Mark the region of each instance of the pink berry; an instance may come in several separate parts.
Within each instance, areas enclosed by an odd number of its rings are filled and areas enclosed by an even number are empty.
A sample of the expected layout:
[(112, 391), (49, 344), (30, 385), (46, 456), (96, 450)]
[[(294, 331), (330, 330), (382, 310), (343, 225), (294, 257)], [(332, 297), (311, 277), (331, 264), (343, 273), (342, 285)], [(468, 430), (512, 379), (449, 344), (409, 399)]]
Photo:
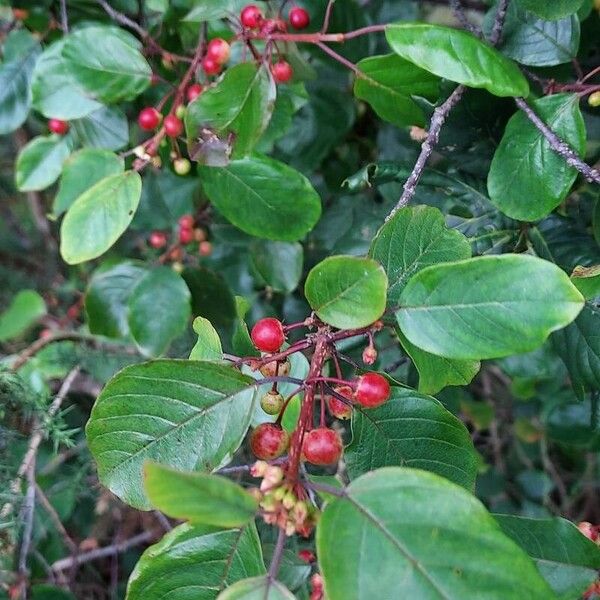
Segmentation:
[(139, 112), (138, 119), (138, 123), (140, 127), (145, 130), (154, 130), (160, 124), (162, 117), (161, 113), (153, 107), (146, 107)]
[(243, 26), (250, 29), (255, 29), (259, 27), (263, 19), (263, 16), (261, 11), (257, 6), (253, 5), (246, 5), (241, 12), (240, 18)]
[(202, 67), (206, 75), (217, 75), (221, 70), (221, 65), (216, 61), (208, 56), (205, 56), (202, 62)]
[(226, 41), (221, 38), (215, 38), (208, 43), (206, 54), (206, 58), (209, 58), (215, 61), (218, 65), (222, 65), (228, 61), (230, 56), (230, 45)]
[(310, 17), (308, 12), (303, 8), (299, 7), (295, 7), (290, 10), (288, 17), (289, 22), (292, 27), (297, 30), (305, 29), (310, 23)]
[(387, 401), (390, 395), (390, 386), (386, 378), (379, 374), (371, 371), (360, 376), (358, 379), (354, 395), (357, 402), (366, 408), (374, 408), (382, 404)]
[(52, 118), (48, 120), (48, 127), (50, 131), (54, 133), (59, 135), (63, 135), (67, 133), (69, 129), (69, 123), (63, 120)]
[(194, 83), (187, 88), (186, 95), (188, 102), (192, 102), (199, 96), (200, 96), (203, 91), (203, 86), (198, 83)]
[(183, 123), (177, 116), (173, 115), (168, 115), (164, 120), (164, 126), (166, 135), (170, 137), (175, 138), (182, 134), (184, 128)]
[(280, 83), (286, 83), (290, 81), (293, 75), (293, 70), (291, 66), (288, 62), (283, 60), (279, 60), (278, 62), (272, 65), (271, 70), (275, 82)]
[(305, 459), (312, 464), (321, 466), (328, 465), (338, 462), (342, 454), (343, 448), (343, 444), (340, 435), (332, 429), (324, 427), (320, 427), (310, 431), (305, 435), (303, 445), (303, 454)]
[(163, 248), (167, 243), (167, 238), (164, 232), (159, 231), (155, 231), (150, 234), (149, 241), (150, 246), (156, 249)]
[(282, 324), (277, 318), (263, 318), (256, 323), (252, 329), (251, 334), (251, 338), (256, 348), (264, 352), (275, 352), (280, 349), (285, 340), (285, 336)]

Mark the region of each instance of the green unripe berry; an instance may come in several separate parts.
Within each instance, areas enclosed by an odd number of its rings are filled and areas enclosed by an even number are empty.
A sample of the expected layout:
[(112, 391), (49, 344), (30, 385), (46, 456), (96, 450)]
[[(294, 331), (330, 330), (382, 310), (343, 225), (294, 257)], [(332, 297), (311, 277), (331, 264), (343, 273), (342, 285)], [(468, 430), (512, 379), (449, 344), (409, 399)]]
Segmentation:
[(176, 110), (175, 113), (176, 117), (180, 119), (183, 119), (186, 113), (186, 109), (184, 105), (179, 105)]
[(270, 415), (275, 415), (279, 414), (282, 408), (284, 403), (284, 399), (282, 395), (277, 392), (269, 391), (262, 397), (261, 402), (261, 407), (264, 412)]
[(190, 172), (191, 168), (191, 164), (189, 160), (185, 158), (179, 158), (173, 161), (173, 166), (174, 170), (177, 174), (182, 176), (186, 175)]
[(600, 105), (600, 91), (596, 91), (589, 96), (588, 101), (589, 106), (594, 107), (599, 107)]

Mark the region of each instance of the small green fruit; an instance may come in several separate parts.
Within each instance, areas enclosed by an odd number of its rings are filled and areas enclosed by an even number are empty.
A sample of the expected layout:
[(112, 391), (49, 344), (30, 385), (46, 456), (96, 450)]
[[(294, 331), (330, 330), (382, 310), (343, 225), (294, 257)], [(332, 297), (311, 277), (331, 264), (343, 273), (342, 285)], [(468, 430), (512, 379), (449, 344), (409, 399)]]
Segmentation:
[(599, 107), (600, 105), (600, 91), (596, 91), (589, 96), (588, 101), (589, 106), (594, 107)]
[(282, 408), (284, 403), (284, 399), (282, 395), (277, 392), (269, 391), (262, 397), (261, 402), (261, 407), (264, 412), (270, 415), (275, 415), (279, 414)]
[(190, 172), (191, 168), (191, 164), (189, 160), (185, 158), (179, 158), (173, 161), (173, 166), (174, 170), (177, 174), (182, 176), (186, 175)]

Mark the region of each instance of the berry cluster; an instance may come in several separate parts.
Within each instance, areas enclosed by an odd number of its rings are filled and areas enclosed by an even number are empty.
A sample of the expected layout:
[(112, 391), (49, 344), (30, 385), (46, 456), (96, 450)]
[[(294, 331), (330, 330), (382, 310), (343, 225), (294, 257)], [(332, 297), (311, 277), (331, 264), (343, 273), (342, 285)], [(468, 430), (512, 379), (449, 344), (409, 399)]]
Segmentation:
[[(193, 243), (198, 243), (197, 249), (200, 256), (209, 256), (212, 252), (212, 243), (208, 241), (206, 232), (203, 228), (196, 226), (195, 218), (191, 214), (186, 214), (181, 217), (178, 222), (176, 241), (169, 250), (164, 258), (174, 261), (174, 267), (178, 271), (177, 265), (184, 257), (186, 251), (185, 247)], [(160, 250), (166, 248), (169, 243), (168, 235), (163, 231), (156, 230), (151, 233), (148, 239), (148, 243), (152, 248)]]

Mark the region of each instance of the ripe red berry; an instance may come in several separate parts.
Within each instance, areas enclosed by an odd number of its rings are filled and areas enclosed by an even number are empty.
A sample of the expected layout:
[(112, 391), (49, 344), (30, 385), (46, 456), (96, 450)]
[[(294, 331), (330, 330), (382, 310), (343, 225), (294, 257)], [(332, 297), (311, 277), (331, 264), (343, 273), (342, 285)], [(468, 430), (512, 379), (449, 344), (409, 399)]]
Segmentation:
[(291, 66), (288, 62), (283, 60), (279, 60), (279, 61), (271, 66), (271, 71), (275, 82), (280, 83), (286, 83), (290, 81), (293, 75), (293, 70)]
[(352, 409), (351, 402), (353, 391), (349, 386), (338, 386), (333, 390), (343, 397), (348, 399), (348, 403), (346, 403), (334, 396), (329, 396), (327, 400), (327, 404), (329, 411), (333, 417), (344, 420), (350, 418), (352, 414)]
[(253, 5), (246, 5), (241, 12), (240, 18), (243, 26), (250, 29), (255, 29), (259, 27), (263, 19), (263, 16), (261, 11), (257, 6)]
[(213, 59), (207, 56), (206, 55), (202, 61), (202, 67), (206, 75), (217, 75), (221, 70), (221, 65)]
[(340, 459), (343, 449), (343, 444), (340, 436), (335, 430), (324, 427), (320, 427), (310, 431), (305, 435), (303, 445), (303, 454), (305, 459), (309, 462), (315, 465), (329, 465), (335, 463)]
[(164, 232), (159, 231), (155, 231), (150, 234), (149, 241), (150, 246), (156, 249), (163, 248), (167, 243), (167, 237)]
[(202, 256), (210, 256), (212, 253), (212, 246), (211, 242), (207, 241), (201, 241), (199, 244), (199, 254)]
[(253, 453), (256, 457), (262, 460), (271, 460), (283, 455), (289, 444), (289, 434), (277, 424), (267, 423), (263, 423), (254, 429), (250, 438), (250, 446)]
[(304, 562), (308, 564), (314, 563), (316, 561), (316, 557), (314, 553), (310, 550), (306, 549), (303, 549), (298, 552), (298, 557)]
[(386, 378), (377, 373), (371, 372), (359, 376), (354, 395), (357, 402), (366, 408), (374, 408), (384, 403), (390, 397), (390, 386)]
[(146, 107), (139, 112), (138, 119), (138, 123), (140, 127), (145, 130), (151, 130), (155, 129), (160, 124), (162, 117), (161, 113), (153, 107)]
[(186, 214), (179, 218), (178, 222), (181, 228), (188, 229), (192, 229), (194, 225), (195, 221), (194, 217), (190, 214)]
[(214, 60), (217, 64), (222, 65), (228, 61), (230, 56), (230, 45), (226, 41), (221, 38), (216, 38), (211, 40), (208, 44), (205, 57)]
[(66, 134), (69, 129), (69, 123), (63, 120), (52, 118), (48, 122), (48, 127), (50, 131), (56, 134), (61, 135)]
[(192, 102), (199, 96), (200, 96), (203, 91), (203, 86), (198, 83), (194, 83), (187, 88), (186, 95), (188, 102)]
[(295, 29), (299, 30), (304, 29), (310, 24), (310, 17), (308, 12), (303, 8), (299, 7), (295, 7), (290, 10), (288, 17), (290, 25)]
[(168, 115), (164, 120), (164, 126), (166, 135), (170, 137), (175, 138), (182, 134), (184, 128), (183, 123), (177, 116), (173, 115)]
[(275, 352), (280, 349), (285, 340), (285, 336), (282, 324), (277, 318), (263, 318), (256, 323), (252, 329), (251, 334), (251, 338), (256, 348), (264, 352)]
[(191, 243), (194, 239), (194, 234), (193, 230), (188, 228), (180, 227), (179, 232), (179, 240), (180, 244), (185, 245)]

